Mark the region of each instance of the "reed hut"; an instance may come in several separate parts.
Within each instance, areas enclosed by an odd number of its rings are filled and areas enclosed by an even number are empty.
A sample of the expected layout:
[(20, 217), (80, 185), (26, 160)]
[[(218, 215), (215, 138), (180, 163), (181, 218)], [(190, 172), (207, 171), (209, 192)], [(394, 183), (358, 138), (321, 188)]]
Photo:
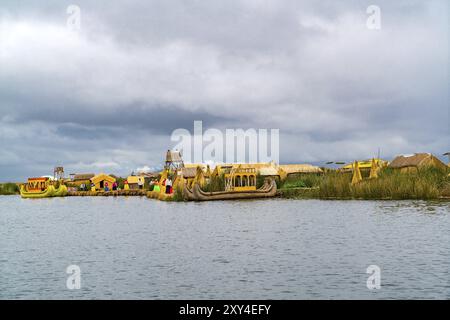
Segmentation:
[(82, 174), (75, 174), (71, 182), (75, 185), (78, 186), (82, 184), (86, 184), (86, 185), (90, 184), (90, 180), (96, 175), (92, 173), (84, 173)]
[(71, 179), (69, 180), (65, 180), (65, 183), (70, 191), (75, 191), (79, 190), (83, 186), (84, 186), (84, 190), (88, 190), (91, 183), (90, 179), (94, 177), (96, 175), (92, 173), (83, 173), (81, 174), (71, 174)]
[(128, 183), (129, 189), (133, 190), (137, 190), (145, 188), (144, 187), (145, 182), (145, 178), (144, 176), (132, 175), (127, 177), (127, 181)]
[(195, 167), (188, 167), (190, 168), (185, 167), (181, 169), (181, 175), (184, 180), (184, 183), (189, 186), (191, 186), (196, 176), (197, 172), (197, 168)]
[(447, 166), (440, 160), (436, 157), (430, 153), (416, 153), (412, 155), (401, 155), (396, 157), (389, 165), (390, 168), (397, 169), (403, 172), (415, 172), (421, 168), (430, 167), (434, 167), (439, 169), (446, 170)]
[(95, 185), (95, 189), (98, 191), (104, 191), (106, 186), (107, 186), (109, 190), (112, 190), (112, 186), (115, 181), (116, 183), (116, 179), (113, 177), (112, 176), (111, 176), (103, 173), (99, 174), (90, 179), (91, 182)]

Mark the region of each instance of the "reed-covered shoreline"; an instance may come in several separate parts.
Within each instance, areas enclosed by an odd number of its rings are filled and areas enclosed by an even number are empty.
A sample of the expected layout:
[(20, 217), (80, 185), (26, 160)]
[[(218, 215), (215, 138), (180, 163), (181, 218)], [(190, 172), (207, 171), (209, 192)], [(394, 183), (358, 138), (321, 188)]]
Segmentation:
[(435, 168), (423, 168), (416, 171), (407, 173), (389, 168), (382, 168), (379, 173), (379, 177), (375, 179), (365, 179), (354, 185), (351, 184), (352, 174), (333, 171), (320, 176), (316, 175), (302, 175), (297, 177), (289, 178), (280, 185), (280, 196), (286, 198), (342, 199), (387, 200), (385, 199), (396, 200), (417, 199), (426, 200), (450, 198), (450, 183), (449, 170), (443, 170)]
[[(410, 172), (404, 172), (390, 168), (381, 168), (378, 174), (378, 178), (369, 179), (367, 174), (363, 174), (363, 180), (352, 185), (352, 172), (328, 171), (323, 174), (303, 174), (289, 177), (283, 181), (277, 180), (279, 197), (293, 199), (335, 199), (339, 200), (348, 199), (377, 200), (432, 200), (445, 199), (450, 200), (450, 168), (442, 169), (431, 167), (427, 167)], [(131, 196), (139, 196), (148, 195), (147, 190), (124, 190), (112, 192), (69, 192), (69, 196), (116, 196), (120, 195)], [(225, 179), (223, 175), (209, 179), (203, 187), (205, 191), (220, 191), (224, 189)], [(0, 195), (16, 195), (21, 193), (17, 183), (0, 183)], [(173, 201), (183, 201), (181, 189), (174, 192)], [(257, 175), (257, 185), (259, 186), (263, 183), (264, 177)]]
[(20, 193), (20, 191), (18, 185), (15, 183), (0, 183), (0, 195), (15, 195)]

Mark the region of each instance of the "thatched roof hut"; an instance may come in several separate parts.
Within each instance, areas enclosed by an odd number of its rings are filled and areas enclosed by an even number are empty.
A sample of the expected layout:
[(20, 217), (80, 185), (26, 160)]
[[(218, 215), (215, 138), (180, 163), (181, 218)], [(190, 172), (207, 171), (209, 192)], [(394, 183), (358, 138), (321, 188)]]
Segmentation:
[(396, 157), (389, 165), (390, 168), (400, 169), (403, 171), (416, 170), (425, 167), (434, 167), (442, 169), (446, 169), (447, 167), (443, 162), (436, 157), (430, 153), (418, 153), (411, 155), (401, 155)]
[(104, 190), (107, 186), (110, 190), (111, 189), (114, 182), (116, 182), (116, 178), (113, 177), (109, 175), (102, 173), (100, 173), (91, 178), (91, 182), (95, 185), (96, 190)]
[(186, 179), (191, 179), (195, 178), (195, 177), (197, 173), (197, 168), (195, 167), (188, 167), (190, 168), (185, 167), (181, 169), (181, 175)]

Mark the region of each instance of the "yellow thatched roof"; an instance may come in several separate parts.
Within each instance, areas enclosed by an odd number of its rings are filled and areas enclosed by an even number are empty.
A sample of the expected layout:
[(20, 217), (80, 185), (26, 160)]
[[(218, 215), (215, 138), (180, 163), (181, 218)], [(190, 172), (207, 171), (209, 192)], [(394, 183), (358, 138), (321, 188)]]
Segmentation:
[(389, 167), (393, 168), (416, 167), (418, 168), (424, 166), (431, 166), (443, 168), (447, 166), (436, 157), (430, 153), (417, 153), (412, 155), (402, 155), (397, 157), (390, 163)]
[(276, 165), (275, 164), (271, 162), (266, 162), (268, 163), (229, 163), (217, 164), (216, 168), (217, 167), (222, 168), (235, 168), (239, 167), (244, 168), (253, 168), (257, 169), (264, 168), (273, 167)]
[(279, 176), (279, 171), (274, 167), (262, 167), (264, 168), (260, 168), (257, 170), (260, 175), (265, 176)]
[(186, 168), (195, 168), (200, 167), (203, 168), (201, 169), (205, 171), (207, 170), (207, 166), (206, 164), (196, 163), (185, 163), (184, 166)]
[(92, 173), (88, 173), (86, 174), (75, 174), (73, 178), (73, 181), (76, 181), (89, 180), (95, 176), (96, 175)]
[(143, 176), (128, 176), (127, 178), (127, 182), (130, 184), (138, 184), (140, 180), (143, 184), (144, 183), (145, 179), (145, 177)]
[(286, 174), (307, 173), (322, 173), (323, 171), (322, 169), (316, 166), (314, 166), (310, 164), (289, 164), (285, 165), (279, 165), (279, 168), (283, 170)]
[(194, 178), (196, 176), (197, 172), (197, 168), (195, 167), (185, 167), (181, 169), (181, 173), (184, 178)]
[(101, 181), (106, 181), (112, 183), (116, 182), (116, 180), (115, 178), (110, 176), (103, 173), (101, 173), (91, 178), (91, 181), (95, 184), (96, 184)]

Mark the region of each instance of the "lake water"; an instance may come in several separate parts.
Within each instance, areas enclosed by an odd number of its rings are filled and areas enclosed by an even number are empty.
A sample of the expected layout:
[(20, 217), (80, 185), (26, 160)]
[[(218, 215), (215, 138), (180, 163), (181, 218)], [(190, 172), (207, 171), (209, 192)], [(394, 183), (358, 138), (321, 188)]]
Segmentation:
[[(259, 200), (255, 201), (191, 203), (168, 203), (144, 198), (76, 197), (30, 200), (23, 200), (16, 196), (0, 196), (0, 299), (7, 299), (209, 299), (309, 299), (450, 298), (450, 202), (390, 201)], [(75, 264), (81, 269), (81, 290), (68, 290), (66, 267)], [(369, 290), (365, 284), (369, 275), (365, 271), (370, 264), (381, 268), (381, 289)]]

